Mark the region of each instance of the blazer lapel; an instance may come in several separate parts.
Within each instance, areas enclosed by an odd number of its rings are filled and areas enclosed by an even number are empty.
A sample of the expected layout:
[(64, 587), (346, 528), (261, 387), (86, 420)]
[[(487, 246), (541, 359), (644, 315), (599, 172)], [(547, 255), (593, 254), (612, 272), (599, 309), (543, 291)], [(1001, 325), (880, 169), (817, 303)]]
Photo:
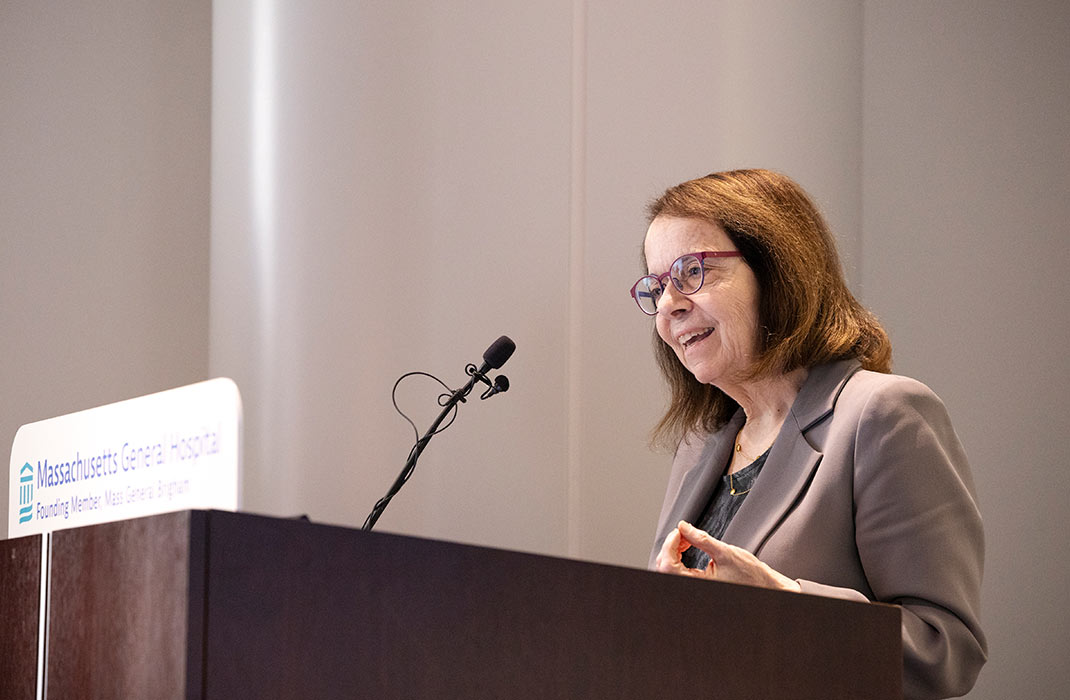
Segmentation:
[(804, 436), (807, 430), (832, 412), (837, 397), (848, 379), (860, 367), (856, 361), (850, 360), (820, 366), (812, 369), (776, 439), (760, 475), (748, 496), (725, 532), (723, 540), (757, 554), (766, 541), (805, 493), (821, 461), (822, 453), (810, 445)]
[(727, 542), (756, 553), (788, 513), (797, 499), (803, 495), (821, 459), (821, 455), (807, 443), (795, 421), (788, 418), (785, 422), (770, 452), (762, 471), (743, 504), (728, 526), (723, 539)]
[(723, 472), (734, 444), (734, 436), (741, 426), (744, 418), (742, 411), (737, 411), (736, 415), (722, 428), (708, 438), (696, 461), (683, 478), (678, 497), (661, 523), (657, 538), (658, 545), (663, 542), (668, 533), (681, 519), (693, 523), (701, 516)]

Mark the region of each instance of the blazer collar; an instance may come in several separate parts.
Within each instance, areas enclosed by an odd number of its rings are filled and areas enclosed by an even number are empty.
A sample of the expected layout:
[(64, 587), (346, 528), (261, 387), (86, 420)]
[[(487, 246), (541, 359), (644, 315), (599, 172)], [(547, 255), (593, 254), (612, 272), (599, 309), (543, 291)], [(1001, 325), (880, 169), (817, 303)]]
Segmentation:
[(804, 432), (832, 412), (839, 396), (850, 377), (861, 369), (859, 361), (852, 359), (820, 365), (811, 369), (792, 407), (791, 413), (800, 432)]
[[(805, 438), (805, 432), (832, 413), (838, 397), (849, 378), (861, 368), (856, 360), (848, 360), (818, 366), (811, 369), (771, 449), (761, 475), (725, 532), (724, 540), (757, 554), (768, 538), (804, 494), (821, 460), (822, 453), (813, 448)], [(729, 427), (719, 433), (723, 441), (731, 442), (739, 425), (733, 430)], [(705, 500), (697, 508), (704, 507)]]

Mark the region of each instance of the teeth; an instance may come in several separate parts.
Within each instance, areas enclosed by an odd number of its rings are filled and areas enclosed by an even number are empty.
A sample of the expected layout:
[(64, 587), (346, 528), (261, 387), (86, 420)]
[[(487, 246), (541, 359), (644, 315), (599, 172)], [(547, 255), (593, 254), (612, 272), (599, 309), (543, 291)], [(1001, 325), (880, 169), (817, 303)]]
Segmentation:
[(678, 336), (677, 340), (682, 345), (686, 345), (695, 338), (712, 332), (713, 328), (712, 327), (689, 332)]

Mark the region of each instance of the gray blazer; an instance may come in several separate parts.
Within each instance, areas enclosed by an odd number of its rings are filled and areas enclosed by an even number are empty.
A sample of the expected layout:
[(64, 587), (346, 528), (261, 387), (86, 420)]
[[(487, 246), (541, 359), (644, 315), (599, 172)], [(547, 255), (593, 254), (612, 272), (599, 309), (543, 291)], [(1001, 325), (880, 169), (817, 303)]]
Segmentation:
[[(722, 539), (750, 551), (774, 569), (800, 582), (804, 593), (901, 605), (905, 698), (933, 698), (964, 694), (971, 688), (987, 656), (987, 645), (978, 621), (984, 545), (982, 524), (967, 459), (940, 399), (926, 386), (909, 378), (865, 371), (854, 360), (813, 367), (774, 443), (758, 479)], [(680, 444), (675, 457), (649, 563), (651, 568), (666, 535), (681, 519), (693, 523), (707, 503), (723, 471), (744, 418), (741, 412), (714, 434), (692, 436)]]

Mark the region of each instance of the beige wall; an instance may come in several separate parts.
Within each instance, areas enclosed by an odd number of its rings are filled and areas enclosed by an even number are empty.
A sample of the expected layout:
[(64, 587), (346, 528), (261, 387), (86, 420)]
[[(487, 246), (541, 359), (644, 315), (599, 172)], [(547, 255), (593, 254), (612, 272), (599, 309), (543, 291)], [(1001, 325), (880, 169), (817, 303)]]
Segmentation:
[[(1069, 689), (1067, 621), (1060, 588), (1070, 565), (1061, 537), (1068, 529), (1068, 329), (1066, 265), (1070, 16), (1065, 3), (683, 2), (657, 8), (592, 0), (532, 3), (302, 2), (133, 3), (114, 1), (88, 9), (77, 3), (0, 4), (0, 193), (1, 426), (8, 444), (21, 423), (220, 374), (233, 375), (244, 393), (247, 422), (245, 504), (249, 510), (357, 525), (399, 471), (413, 434), (390, 407), (390, 387), (405, 370), (428, 370), (455, 387), (491, 341), (504, 332), (517, 340), (509, 394), (464, 405), (455, 425), (434, 440), (412, 480), (380, 521), (380, 529), (639, 566), (643, 565), (669, 459), (646, 450), (644, 436), (663, 400), (649, 353), (649, 323), (634, 310), (626, 292), (637, 273), (643, 204), (663, 187), (717, 168), (771, 166), (798, 178), (823, 204), (843, 247), (850, 279), (892, 331), (897, 369), (927, 381), (946, 399), (974, 465), (989, 538), (984, 610), (993, 656), (971, 698), (1063, 698)], [(422, 426), (432, 418), (437, 387), (414, 380), (400, 398)]]
[[(567, 527), (567, 389), (571, 10), (569, 4), (391, 4), (312, 2), (280, 7), (271, 15), (258, 3), (221, 3), (216, 6), (213, 265), (212, 372), (235, 376), (246, 397), (247, 508), (359, 525), (399, 472), (414, 437), (391, 407), (391, 387), (403, 372), (425, 369), (456, 388), (467, 379), (463, 371), (502, 333), (513, 337), (519, 349), (505, 370), (513, 385), (509, 393), (488, 402), (470, 399), (451, 428), (434, 440), (410, 483), (380, 521), (379, 528), (545, 552), (564, 553)], [(404, 386), (401, 401), (423, 430), (435, 416), (440, 386), (418, 378)], [(260, 84), (258, 56), (275, 65), (272, 83), (258, 94), (247, 89)]]
[(15, 432), (21, 424), (200, 380), (208, 372), (209, 176), (211, 49), (210, 2), (96, 2), (0, 2), (0, 329), (0, 456), (6, 469)]

